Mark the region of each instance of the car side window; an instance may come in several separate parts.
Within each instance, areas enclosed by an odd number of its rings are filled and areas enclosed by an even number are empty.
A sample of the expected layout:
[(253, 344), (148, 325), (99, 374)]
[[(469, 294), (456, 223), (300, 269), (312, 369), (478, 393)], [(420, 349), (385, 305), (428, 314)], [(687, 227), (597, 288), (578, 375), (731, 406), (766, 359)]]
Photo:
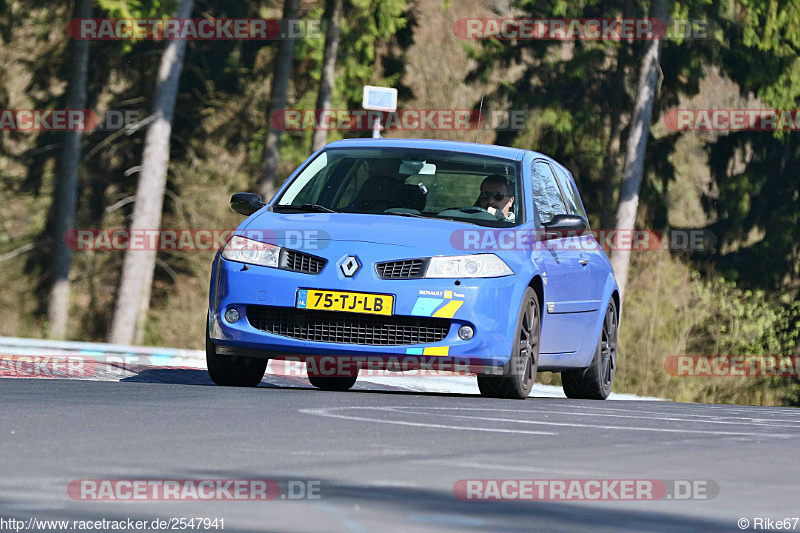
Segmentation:
[(571, 214), (579, 215), (586, 218), (586, 214), (583, 208), (576, 189), (564, 170), (556, 165), (555, 170), (557, 178), (566, 199), (568, 211)]
[(554, 174), (549, 164), (544, 161), (535, 161), (532, 166), (532, 182), (533, 199), (541, 224), (549, 223), (556, 214), (564, 214), (568, 213), (567, 209), (563, 201), (561, 193)]

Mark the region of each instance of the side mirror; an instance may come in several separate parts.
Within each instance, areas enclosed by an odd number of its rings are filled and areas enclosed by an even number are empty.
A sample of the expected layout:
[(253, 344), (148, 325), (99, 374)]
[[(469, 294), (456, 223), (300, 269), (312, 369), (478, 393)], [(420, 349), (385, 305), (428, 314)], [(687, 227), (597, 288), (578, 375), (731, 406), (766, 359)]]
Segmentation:
[(545, 238), (549, 239), (565, 237), (571, 232), (579, 232), (588, 229), (588, 224), (586, 219), (580, 215), (568, 214), (558, 214), (553, 216), (550, 222), (544, 224), (545, 232)]
[(255, 212), (265, 205), (261, 200), (261, 195), (250, 193), (236, 193), (231, 198), (230, 205), (232, 210), (237, 213), (243, 215), (248, 216)]

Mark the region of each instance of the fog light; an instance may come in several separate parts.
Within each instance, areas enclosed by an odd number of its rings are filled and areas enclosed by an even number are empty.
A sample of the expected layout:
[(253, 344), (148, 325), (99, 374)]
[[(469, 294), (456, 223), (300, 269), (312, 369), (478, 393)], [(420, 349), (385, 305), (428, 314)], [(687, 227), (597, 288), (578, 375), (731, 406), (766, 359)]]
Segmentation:
[(469, 340), (474, 336), (474, 331), (472, 327), (464, 325), (460, 327), (458, 331), (459, 337), (463, 340)]
[(225, 313), (224, 317), (227, 322), (232, 324), (238, 321), (240, 317), (238, 312), (237, 309), (233, 308), (229, 308)]

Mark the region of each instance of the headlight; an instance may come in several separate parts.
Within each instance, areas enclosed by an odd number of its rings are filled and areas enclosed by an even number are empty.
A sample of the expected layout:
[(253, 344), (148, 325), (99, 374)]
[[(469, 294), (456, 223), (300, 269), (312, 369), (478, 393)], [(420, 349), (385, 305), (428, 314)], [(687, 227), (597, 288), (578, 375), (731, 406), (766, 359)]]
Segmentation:
[(228, 242), (223, 249), (221, 256), (227, 260), (276, 268), (278, 267), (278, 261), (281, 248), (277, 246), (253, 240), (238, 236), (234, 236)]
[(494, 254), (474, 254), (476, 255), (431, 257), (425, 274), (425, 278), (483, 278), (507, 276), (514, 274), (506, 263)]

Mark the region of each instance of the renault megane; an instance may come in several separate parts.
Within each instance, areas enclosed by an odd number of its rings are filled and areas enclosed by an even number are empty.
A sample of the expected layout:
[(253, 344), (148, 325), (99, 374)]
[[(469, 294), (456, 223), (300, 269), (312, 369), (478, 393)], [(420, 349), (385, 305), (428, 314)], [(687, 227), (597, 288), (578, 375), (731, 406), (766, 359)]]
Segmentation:
[(564, 391), (571, 398), (605, 399), (610, 393), (616, 371), (620, 297), (610, 262), (590, 232), (584, 208), (571, 173), (552, 158), (536, 152), (506, 147), (431, 140), (357, 139), (334, 142), (314, 154), (295, 171), (266, 205), (257, 194), (237, 193), (230, 202), (233, 210), (247, 217), (214, 259), (211, 280), (206, 343), (208, 370), (215, 384), (231, 386), (256, 386), (263, 377), (269, 359), (293, 356), (347, 361), (330, 375), (308, 364), (310, 383), (327, 390), (348, 390), (365, 364), (405, 369), (435, 363), (466, 362), (476, 375), (483, 396), (526, 399), (539, 371), (561, 372)]

